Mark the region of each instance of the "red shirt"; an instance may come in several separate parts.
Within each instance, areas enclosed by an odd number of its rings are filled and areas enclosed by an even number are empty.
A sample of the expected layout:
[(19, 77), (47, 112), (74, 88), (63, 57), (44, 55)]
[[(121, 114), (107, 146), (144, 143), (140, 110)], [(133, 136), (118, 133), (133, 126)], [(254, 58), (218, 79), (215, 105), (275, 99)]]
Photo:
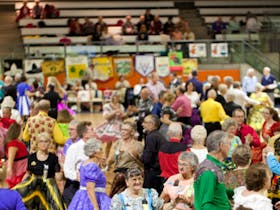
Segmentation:
[(11, 126), (11, 124), (15, 123), (16, 121), (14, 119), (8, 118), (1, 118), (0, 122), (1, 122), (3, 127), (7, 129)]
[(246, 124), (242, 124), (240, 128), (237, 129), (235, 135), (240, 137), (241, 140), (244, 145), (245, 143), (245, 137), (249, 134), (251, 134), (253, 138), (253, 141), (251, 142), (251, 146), (257, 147), (260, 146), (260, 140), (258, 135), (254, 129), (250, 126)]
[(17, 152), (16, 153), (15, 159), (26, 157), (28, 156), (28, 152), (26, 147), (24, 143), (22, 141), (15, 139), (12, 140), (6, 145), (5, 152), (6, 157), (8, 157), (8, 151), (10, 147), (14, 147), (18, 148)]

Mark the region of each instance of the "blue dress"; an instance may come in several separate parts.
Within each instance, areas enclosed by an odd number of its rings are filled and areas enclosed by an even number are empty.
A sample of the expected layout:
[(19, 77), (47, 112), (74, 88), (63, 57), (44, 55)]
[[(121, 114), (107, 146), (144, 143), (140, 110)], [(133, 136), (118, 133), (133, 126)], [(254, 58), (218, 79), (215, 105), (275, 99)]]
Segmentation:
[(9, 209), (22, 210), (26, 210), (26, 208), (19, 193), (17, 191), (6, 189), (0, 189), (0, 209)]
[(95, 189), (96, 197), (99, 207), (100, 210), (110, 210), (111, 198), (109, 198), (105, 192), (106, 182), (106, 178), (104, 174), (98, 166), (94, 163), (89, 163), (85, 165), (81, 165), (80, 170), (80, 189), (77, 191), (68, 208), (68, 210), (93, 210), (94, 208), (88, 196), (86, 188), (86, 184), (89, 182), (94, 182), (95, 184)]
[(27, 83), (21, 82), (21, 83), (17, 85), (17, 95), (18, 93), (17, 102), (17, 108), (20, 113), (20, 116), (27, 116), (29, 115), (30, 107), (30, 101), (28, 97), (25, 93), (26, 91), (30, 91), (30, 87)]

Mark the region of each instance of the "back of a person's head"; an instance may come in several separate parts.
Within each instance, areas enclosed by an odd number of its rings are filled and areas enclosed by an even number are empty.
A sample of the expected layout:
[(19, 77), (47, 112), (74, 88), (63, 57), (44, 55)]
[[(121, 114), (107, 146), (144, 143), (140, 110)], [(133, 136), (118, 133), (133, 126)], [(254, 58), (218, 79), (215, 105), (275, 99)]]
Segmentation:
[(251, 149), (248, 145), (244, 144), (240, 145), (238, 145), (234, 150), (232, 156), (232, 160), (235, 165), (243, 167), (246, 166), (251, 163), (252, 153)]
[(168, 126), (167, 133), (167, 134), (169, 138), (176, 137), (181, 138), (182, 136), (182, 128), (181, 124), (174, 122), (173, 122)]
[(245, 181), (247, 190), (252, 191), (259, 191), (265, 187), (265, 185), (269, 178), (268, 176), (269, 170), (267, 166), (265, 164), (261, 163), (257, 163), (252, 165), (247, 169), (245, 177)]
[(39, 111), (41, 111), (48, 112), (50, 108), (50, 101), (43, 99), (39, 101), (36, 107)]
[(216, 131), (211, 132), (207, 138), (206, 142), (206, 146), (209, 153), (212, 152), (219, 151), (220, 149), (220, 144), (226, 142), (228, 137), (226, 132), (220, 130), (216, 130)]
[(191, 139), (195, 142), (202, 144), (204, 144), (205, 140), (207, 136), (207, 132), (204, 126), (200, 125), (198, 125), (194, 126), (191, 130)]

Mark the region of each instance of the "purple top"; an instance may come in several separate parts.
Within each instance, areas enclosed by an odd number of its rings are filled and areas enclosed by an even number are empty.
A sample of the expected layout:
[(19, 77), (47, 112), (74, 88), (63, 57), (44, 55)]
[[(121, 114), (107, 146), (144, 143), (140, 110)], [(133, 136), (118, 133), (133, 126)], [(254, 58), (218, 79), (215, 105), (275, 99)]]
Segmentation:
[(104, 174), (98, 166), (94, 163), (88, 163), (85, 165), (81, 165), (80, 170), (80, 186), (85, 187), (88, 182), (93, 182), (96, 184), (95, 187), (104, 188), (106, 187), (106, 178)]

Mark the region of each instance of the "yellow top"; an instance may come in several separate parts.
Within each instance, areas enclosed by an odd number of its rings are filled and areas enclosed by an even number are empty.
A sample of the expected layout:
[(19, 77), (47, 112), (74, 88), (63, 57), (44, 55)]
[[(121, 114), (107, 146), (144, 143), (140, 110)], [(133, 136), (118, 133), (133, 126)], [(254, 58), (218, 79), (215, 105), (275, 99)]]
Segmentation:
[(217, 122), (221, 122), (227, 118), (229, 117), (225, 112), (221, 104), (213, 99), (211, 98), (210, 98), (205, 101), (201, 103), (200, 108), (201, 116), (204, 123)]

